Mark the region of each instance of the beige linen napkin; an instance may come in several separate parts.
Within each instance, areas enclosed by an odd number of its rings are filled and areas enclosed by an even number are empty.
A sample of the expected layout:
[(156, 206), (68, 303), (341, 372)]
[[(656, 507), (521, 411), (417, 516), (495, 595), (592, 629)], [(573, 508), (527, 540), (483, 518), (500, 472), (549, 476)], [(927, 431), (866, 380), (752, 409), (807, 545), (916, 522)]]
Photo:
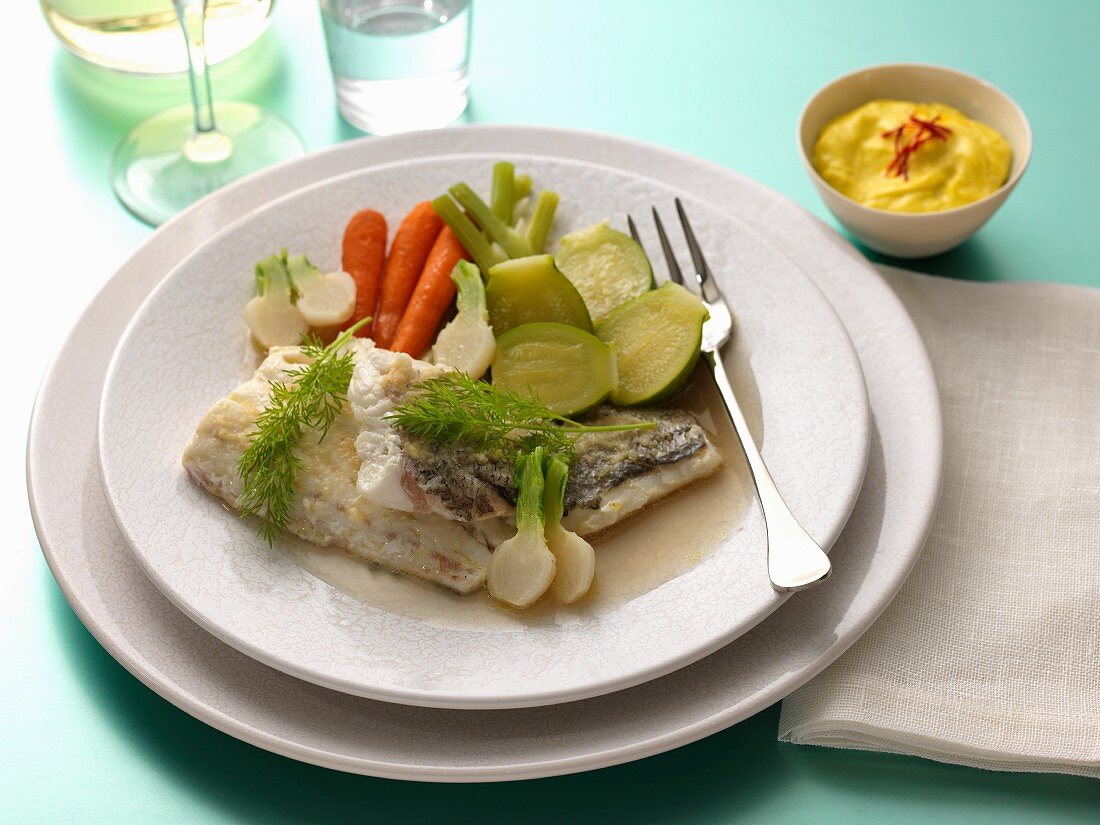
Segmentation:
[(833, 665), (783, 702), (779, 739), (796, 743), (896, 752), (989, 769), (1065, 773), (1100, 777), (1100, 291), (1051, 284), (959, 282), (883, 267), (883, 273), (911, 313), (929, 351), (942, 397), (945, 432), (945, 478), (939, 508), (923, 554), (897, 597), (870, 630)]

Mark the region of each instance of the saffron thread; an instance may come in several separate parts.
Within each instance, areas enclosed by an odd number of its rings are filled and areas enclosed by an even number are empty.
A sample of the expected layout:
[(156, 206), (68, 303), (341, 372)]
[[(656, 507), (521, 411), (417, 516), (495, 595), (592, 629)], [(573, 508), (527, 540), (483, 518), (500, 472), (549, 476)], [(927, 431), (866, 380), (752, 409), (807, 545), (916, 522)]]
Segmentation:
[[(920, 118), (914, 111), (905, 122), (893, 129), (882, 132), (881, 136), (885, 139), (892, 139), (893, 143), (894, 156), (885, 171), (884, 176), (902, 177), (905, 181), (909, 181), (909, 162), (911, 158), (920, 147), (934, 140), (946, 141), (952, 133), (951, 129), (938, 123), (941, 116), (937, 115), (929, 119)], [(906, 132), (911, 129), (912, 133), (906, 140)]]

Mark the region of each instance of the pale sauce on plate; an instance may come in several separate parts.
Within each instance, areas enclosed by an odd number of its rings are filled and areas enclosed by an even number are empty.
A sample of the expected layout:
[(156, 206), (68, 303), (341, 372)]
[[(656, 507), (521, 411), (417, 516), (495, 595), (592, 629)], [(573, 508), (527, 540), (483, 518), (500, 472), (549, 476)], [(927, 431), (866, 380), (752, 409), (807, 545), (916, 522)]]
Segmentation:
[[(713, 380), (703, 365), (698, 366), (689, 388), (672, 404), (693, 411), (724, 459), (724, 466), (714, 474), (660, 500), (621, 523), (591, 538), (597, 557), (596, 581), (590, 594), (576, 605), (564, 606), (548, 596), (527, 611), (512, 610), (494, 601), (483, 591), (464, 597), (421, 580), (374, 567), (347, 553), (320, 548), (295, 539), (285, 544), (307, 570), (328, 584), (376, 608), (438, 626), (459, 629), (520, 631), (532, 624), (569, 624), (607, 613), (691, 570), (738, 529), (752, 500), (752, 485), (737, 441)], [(759, 444), (761, 435), (759, 398), (749, 370), (740, 362), (731, 379)]]

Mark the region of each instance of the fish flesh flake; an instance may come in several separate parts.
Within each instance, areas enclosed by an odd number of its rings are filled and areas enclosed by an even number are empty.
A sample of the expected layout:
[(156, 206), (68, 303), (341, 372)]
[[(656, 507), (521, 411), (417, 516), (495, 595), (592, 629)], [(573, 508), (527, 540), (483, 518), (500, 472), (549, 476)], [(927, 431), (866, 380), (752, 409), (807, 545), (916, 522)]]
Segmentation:
[[(288, 531), (319, 546), (339, 548), (365, 560), (399, 572), (408, 573), (467, 594), (483, 586), (491, 553), (484, 531), (429, 513), (415, 513), (394, 509), (361, 496), (356, 488), (361, 464), (355, 442), (360, 428), (347, 404), (322, 441), (309, 432), (297, 452), (303, 465), (296, 477), (296, 499), (290, 515)], [(199, 423), (194, 437), (183, 454), (183, 466), (195, 482), (236, 510), (243, 489), (236, 467), (240, 457), (249, 444), (256, 418), (268, 402), (271, 382), (287, 381), (287, 372), (311, 363), (298, 347), (274, 347), (252, 377), (211, 408)], [(358, 364), (376, 351), (369, 340), (356, 339), (348, 345)]]

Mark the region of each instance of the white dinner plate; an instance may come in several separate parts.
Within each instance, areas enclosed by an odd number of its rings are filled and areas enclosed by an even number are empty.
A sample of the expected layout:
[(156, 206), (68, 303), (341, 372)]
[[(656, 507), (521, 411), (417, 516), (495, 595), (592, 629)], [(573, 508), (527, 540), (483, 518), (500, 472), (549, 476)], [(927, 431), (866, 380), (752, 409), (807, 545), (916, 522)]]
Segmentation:
[[(120, 527), (149, 576), (175, 603), (213, 634), (264, 663), (317, 684), (361, 696), (415, 705), (472, 709), (522, 707), (576, 700), (639, 684), (701, 658), (749, 629), (785, 601), (767, 581), (763, 519), (739, 477), (740, 457), (723, 418), (710, 420), (731, 467), (721, 472), (727, 484), (702, 513), (690, 508), (689, 524), (677, 524), (677, 509), (693, 507), (685, 496), (659, 504), (618, 531), (616, 552), (635, 554), (647, 544), (655, 567), (674, 555), (693, 562), (648, 589), (621, 591), (616, 572), (601, 568), (598, 594), (577, 606), (529, 614), (481, 607), (431, 587), (392, 597), (393, 577), (383, 570), (321, 573), (332, 586), (312, 573), (332, 566), (316, 555), (268, 547), (251, 522), (243, 521), (185, 477), (179, 455), (205, 411), (241, 381), (250, 346), (241, 310), (254, 290), (254, 264), (282, 247), (307, 254), (324, 272), (339, 267), (342, 231), (350, 215), (367, 206), (381, 211), (393, 227), (412, 206), (460, 181), (489, 182), (495, 157), (462, 155), (395, 162), (320, 182), (252, 212), (194, 252), (161, 283), (137, 313), (117, 349), (103, 392), (99, 445), (105, 488)], [(859, 361), (831, 305), (790, 259), (746, 225), (683, 192), (635, 174), (572, 160), (509, 154), (518, 167), (561, 195), (555, 235), (611, 217), (619, 222), (683, 195), (699, 240), (738, 317), (730, 361), (747, 365), (730, 376), (763, 431), (761, 449), (786, 500), (801, 523), (827, 549), (836, 540), (856, 500), (867, 460), (869, 414)], [(702, 497), (715, 477), (688, 494)]]
[[(313, 154), (220, 191), (160, 229), (111, 279), (81, 318), (44, 379), (32, 421), (28, 449), (28, 482), (33, 514), (45, 557), (64, 594), (92, 635), (131, 673), (168, 701), (223, 732), (274, 752), (327, 767), (384, 777), (440, 781), (483, 781), (532, 778), (598, 768), (637, 759), (695, 741), (746, 718), (802, 685), (846, 650), (887, 606), (915, 562), (934, 515), (942, 469), (942, 434), (934, 379), (920, 339), (901, 305), (879, 275), (843, 240), (786, 199), (728, 170), (666, 149), (606, 135), (547, 128), (489, 126), (358, 141)], [(710, 202), (752, 212), (754, 225), (783, 242), (788, 252), (809, 269), (845, 322), (864, 367), (873, 418), (872, 448), (864, 487), (844, 533), (834, 547), (835, 574), (825, 586), (797, 595), (781, 610), (733, 643), (694, 665), (625, 692), (564, 705), (490, 713), (409, 708), (329, 691), (269, 669), (210, 636), (170, 604), (145, 576), (120, 535), (104, 498), (97, 466), (95, 416), (108, 361), (128, 319), (181, 254), (242, 213), (313, 181), (397, 158), (481, 151), (566, 152), (573, 157), (673, 178), (680, 187)]]

